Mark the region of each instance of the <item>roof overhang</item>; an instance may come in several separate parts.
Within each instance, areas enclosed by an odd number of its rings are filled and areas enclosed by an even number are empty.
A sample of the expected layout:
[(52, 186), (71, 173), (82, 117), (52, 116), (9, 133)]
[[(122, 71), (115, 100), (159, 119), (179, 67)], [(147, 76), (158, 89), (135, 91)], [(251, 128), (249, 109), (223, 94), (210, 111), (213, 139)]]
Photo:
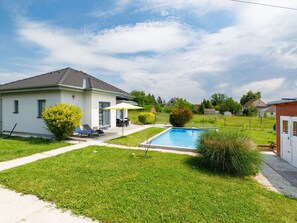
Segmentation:
[(268, 102), (267, 104), (270, 105), (275, 105), (288, 103), (292, 103), (297, 102), (297, 98), (283, 98), (283, 99), (275, 101)]
[(128, 99), (132, 99), (135, 98), (131, 95), (127, 93), (125, 95), (125, 93), (110, 91), (100, 89), (92, 88), (85, 88), (73, 86), (65, 85), (58, 84), (60, 85), (54, 85), (40, 86), (24, 88), (10, 89), (8, 89), (0, 90), (0, 95), (4, 94), (19, 93), (33, 92), (42, 91), (64, 90), (68, 91), (85, 92), (96, 92), (100, 93), (109, 94), (119, 97)]

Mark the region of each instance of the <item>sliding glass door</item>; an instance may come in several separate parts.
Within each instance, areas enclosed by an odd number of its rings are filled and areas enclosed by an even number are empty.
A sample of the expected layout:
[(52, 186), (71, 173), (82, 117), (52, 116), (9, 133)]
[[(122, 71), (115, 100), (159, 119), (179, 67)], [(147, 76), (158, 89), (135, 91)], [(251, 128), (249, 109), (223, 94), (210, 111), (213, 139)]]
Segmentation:
[(105, 126), (110, 126), (110, 110), (105, 110), (103, 109), (110, 106), (110, 102), (99, 102), (99, 125), (100, 127)]

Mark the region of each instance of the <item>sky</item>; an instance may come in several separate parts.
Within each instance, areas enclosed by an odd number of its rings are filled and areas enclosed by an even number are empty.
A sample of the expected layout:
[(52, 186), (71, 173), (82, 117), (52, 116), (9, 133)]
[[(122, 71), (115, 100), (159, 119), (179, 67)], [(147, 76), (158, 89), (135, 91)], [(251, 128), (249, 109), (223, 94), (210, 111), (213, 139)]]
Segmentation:
[[(83, 71), (127, 91), (140, 90), (162, 97), (167, 101), (173, 97), (181, 97), (193, 103), (200, 103), (203, 98), (209, 99), (213, 93), (223, 93), (238, 100), (249, 90), (262, 92), (262, 98), (265, 102), (277, 100), (283, 97), (297, 97), (296, 89), (297, 85), (297, 10), (293, 10), (242, 3), (229, 0), (87, 0), (0, 0), (0, 85), (17, 80), (68, 67)], [(297, 8), (297, 0), (249, 0), (258, 3)]]

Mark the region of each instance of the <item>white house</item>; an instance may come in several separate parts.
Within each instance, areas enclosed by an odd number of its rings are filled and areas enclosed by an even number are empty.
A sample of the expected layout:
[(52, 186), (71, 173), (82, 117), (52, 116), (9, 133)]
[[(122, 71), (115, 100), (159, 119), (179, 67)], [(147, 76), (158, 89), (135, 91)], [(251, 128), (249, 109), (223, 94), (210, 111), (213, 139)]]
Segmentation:
[(81, 122), (84, 124), (89, 124), (92, 128), (111, 127), (116, 126), (116, 118), (122, 115), (113, 110), (103, 110), (103, 108), (116, 104), (118, 100), (128, 100), (134, 98), (130, 94), (120, 89), (98, 79), (83, 72), (69, 68), (59, 70), (17, 81), (5, 84), (0, 86), (0, 132), (3, 131), (5, 133), (10, 132), (15, 124), (18, 123), (13, 133), (27, 135), (47, 136), (51, 135), (41, 117), (41, 113), (45, 107), (54, 105), (58, 103), (65, 103), (78, 106), (83, 112), (83, 116)]

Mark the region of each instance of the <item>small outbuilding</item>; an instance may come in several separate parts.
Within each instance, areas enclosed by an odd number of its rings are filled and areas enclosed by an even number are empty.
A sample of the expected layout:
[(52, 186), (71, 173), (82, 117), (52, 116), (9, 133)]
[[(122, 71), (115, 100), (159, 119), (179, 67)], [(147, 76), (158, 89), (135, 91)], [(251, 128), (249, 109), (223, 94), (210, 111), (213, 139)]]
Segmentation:
[(216, 110), (212, 108), (205, 108), (204, 110), (204, 114), (207, 115), (212, 115), (216, 114)]
[(232, 113), (229, 111), (225, 111), (224, 114), (224, 116), (232, 116)]
[(297, 98), (284, 98), (278, 101), (269, 102), (268, 105), (275, 105), (276, 109), (276, 137), (277, 155), (286, 161), (297, 167)]

